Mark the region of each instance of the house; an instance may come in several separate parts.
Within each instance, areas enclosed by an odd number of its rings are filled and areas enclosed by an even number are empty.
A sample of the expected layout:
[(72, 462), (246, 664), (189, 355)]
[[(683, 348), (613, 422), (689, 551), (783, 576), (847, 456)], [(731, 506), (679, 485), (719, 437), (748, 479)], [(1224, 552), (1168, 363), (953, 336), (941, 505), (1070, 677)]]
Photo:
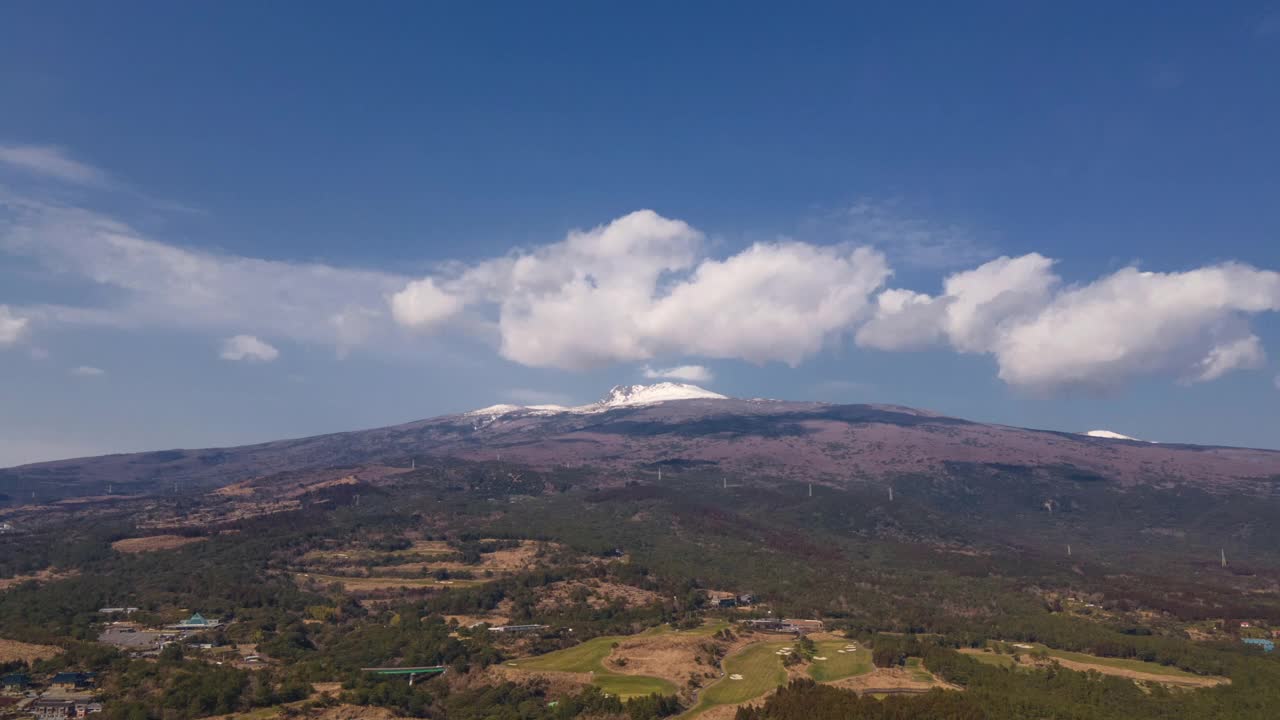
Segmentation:
[(745, 593), (738, 596), (737, 601), (738, 605), (747, 606), (754, 604), (756, 601), (756, 597), (750, 593)]
[(82, 672), (62, 672), (54, 676), (50, 683), (51, 687), (62, 690), (83, 690), (93, 686), (95, 679), (95, 674)]
[(23, 673), (13, 673), (0, 677), (0, 690), (8, 692), (23, 692), (30, 686), (30, 677)]
[(188, 619), (168, 627), (179, 630), (206, 630), (215, 628), (223, 625), (219, 621), (208, 619), (197, 612)]
[(103, 708), (103, 704), (95, 700), (89, 701), (76, 701), (75, 706), (75, 717), (85, 717), (89, 715), (102, 712)]
[(42, 699), (36, 700), (28, 707), (28, 711), (36, 718), (40, 720), (65, 720), (76, 716), (76, 702), (72, 700)]

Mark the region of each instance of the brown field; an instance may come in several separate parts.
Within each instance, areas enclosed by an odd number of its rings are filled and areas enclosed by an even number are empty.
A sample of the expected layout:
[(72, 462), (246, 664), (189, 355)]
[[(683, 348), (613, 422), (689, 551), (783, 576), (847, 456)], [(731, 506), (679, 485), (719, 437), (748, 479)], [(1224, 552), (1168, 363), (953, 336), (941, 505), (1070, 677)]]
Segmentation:
[(659, 596), (653, 592), (622, 584), (597, 581), (580, 582), (560, 581), (545, 587), (538, 597), (537, 610), (548, 611), (572, 604), (571, 596), (577, 588), (584, 588), (590, 593), (585, 602), (592, 608), (601, 609), (615, 602), (621, 602), (624, 607), (630, 608), (648, 605), (657, 600)]
[(72, 572), (56, 572), (46, 569), (38, 572), (6, 578), (0, 578), (0, 591), (23, 583), (29, 581), (34, 581), (41, 583), (54, 581), (73, 576), (78, 573)]
[[(692, 673), (702, 674), (712, 669), (705, 661), (699, 665), (694, 658), (700, 654), (699, 646), (713, 642), (709, 636), (680, 633), (647, 634), (643, 634), (620, 640), (603, 662), (604, 666), (612, 671), (626, 674), (659, 677), (672, 682), (677, 687), (684, 687)], [(741, 640), (728, 646), (728, 655), (747, 643)], [(626, 666), (620, 666), (615, 663), (620, 658), (626, 658)]]
[(922, 668), (913, 670), (900, 668), (877, 668), (870, 672), (829, 683), (834, 686), (862, 692), (871, 689), (916, 690), (925, 690), (936, 687), (945, 689), (960, 690), (960, 687), (944, 682), (930, 674), (930, 681), (925, 681), (921, 676), (927, 672)]
[(141, 553), (176, 549), (187, 545), (204, 541), (205, 537), (190, 537), (168, 534), (123, 539), (111, 544), (114, 550), (124, 553)]
[(31, 644), (10, 640), (0, 639), (0, 664), (17, 661), (22, 661), (30, 663), (40, 660), (51, 658), (62, 652), (61, 647)]

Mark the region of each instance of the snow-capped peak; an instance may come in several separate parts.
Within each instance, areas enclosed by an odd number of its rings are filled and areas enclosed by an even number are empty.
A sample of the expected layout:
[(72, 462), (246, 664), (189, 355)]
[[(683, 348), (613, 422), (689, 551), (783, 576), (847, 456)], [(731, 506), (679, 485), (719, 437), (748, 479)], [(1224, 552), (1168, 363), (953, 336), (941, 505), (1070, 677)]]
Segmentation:
[(690, 384), (669, 382), (648, 385), (615, 386), (599, 402), (570, 408), (558, 405), (528, 405), (499, 404), (463, 413), (468, 417), (480, 418), (479, 422), (486, 424), (499, 418), (510, 415), (527, 416), (545, 416), (563, 413), (597, 413), (620, 407), (629, 407), (659, 403), (674, 400), (697, 399), (728, 399), (726, 396)]
[(1082, 434), (1092, 437), (1111, 439), (1136, 441), (1140, 442), (1142, 441), (1136, 438), (1111, 431), (1103, 429), (1095, 429)]
[(728, 399), (723, 395), (719, 394), (691, 384), (668, 382), (663, 382), (650, 385), (619, 385), (612, 388), (607, 395), (598, 402), (596, 406), (615, 407), (641, 405), (675, 400), (692, 399)]

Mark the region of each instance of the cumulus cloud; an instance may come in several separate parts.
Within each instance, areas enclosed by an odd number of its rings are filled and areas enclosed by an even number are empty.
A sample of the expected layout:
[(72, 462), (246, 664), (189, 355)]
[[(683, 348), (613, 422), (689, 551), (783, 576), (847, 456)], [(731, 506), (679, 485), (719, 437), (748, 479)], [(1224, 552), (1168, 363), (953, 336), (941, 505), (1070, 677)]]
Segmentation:
[(715, 377), (710, 369), (701, 365), (682, 365), (666, 368), (653, 368), (646, 366), (643, 371), (644, 377), (648, 379), (671, 379), (689, 382), (711, 382)]
[(722, 261), (702, 255), (702, 234), (685, 223), (646, 210), (635, 212), (590, 230), (572, 232), (564, 241), (478, 263), (409, 283), (390, 300), (394, 317), (409, 327), (431, 327), (469, 307), (492, 312), (503, 357), (530, 366), (582, 369), (670, 354), (796, 363), (820, 350), (825, 343), (850, 329), (850, 323), (867, 311), (869, 297), (890, 274), (882, 253), (865, 248), (817, 246), (796, 242), (758, 243)]
[(241, 334), (228, 338), (223, 343), (220, 355), (222, 359), (233, 361), (268, 362), (275, 360), (280, 355), (276, 348), (254, 336)]
[(94, 186), (103, 186), (108, 184), (108, 176), (101, 170), (73, 159), (63, 149), (53, 146), (29, 145), (0, 145), (0, 164), (11, 166), (28, 172), (70, 183)]
[(72, 369), (68, 372), (73, 375), (79, 377), (96, 377), (104, 375), (105, 371), (100, 368), (92, 366), (83, 365)]
[(0, 305), (0, 346), (14, 344), (21, 338), (26, 331), (29, 324), (29, 319), (18, 315), (7, 305)]
[(1143, 272), (1131, 266), (1087, 284), (1063, 287), (1048, 258), (1035, 254), (1014, 258), (1001, 258), (947, 278), (942, 295), (931, 297), (900, 290), (888, 290), (876, 297), (876, 315), (858, 331), (857, 340), (863, 346), (885, 349), (902, 349), (943, 342), (963, 353), (989, 353), (995, 357), (1001, 378), (1012, 385), (1048, 390), (1076, 387), (1106, 389), (1143, 374), (1165, 374), (1190, 382), (1213, 380), (1232, 370), (1259, 367), (1266, 358), (1260, 340), (1248, 330), (1247, 315), (1280, 309), (1280, 274), (1231, 263), (1175, 273)]

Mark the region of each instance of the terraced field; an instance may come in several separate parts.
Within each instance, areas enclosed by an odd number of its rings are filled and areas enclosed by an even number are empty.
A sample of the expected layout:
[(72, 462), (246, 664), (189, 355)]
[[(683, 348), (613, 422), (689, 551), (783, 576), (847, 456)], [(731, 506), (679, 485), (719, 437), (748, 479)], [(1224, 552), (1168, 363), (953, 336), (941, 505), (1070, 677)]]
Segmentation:
[[(821, 641), (817, 643), (817, 650), (815, 658), (806, 670), (810, 677), (819, 682), (830, 682), (870, 672), (874, 669), (870, 650), (860, 644), (845, 640)], [(849, 644), (857, 645), (857, 650), (847, 650)], [(816, 658), (827, 658), (822, 661)]]

